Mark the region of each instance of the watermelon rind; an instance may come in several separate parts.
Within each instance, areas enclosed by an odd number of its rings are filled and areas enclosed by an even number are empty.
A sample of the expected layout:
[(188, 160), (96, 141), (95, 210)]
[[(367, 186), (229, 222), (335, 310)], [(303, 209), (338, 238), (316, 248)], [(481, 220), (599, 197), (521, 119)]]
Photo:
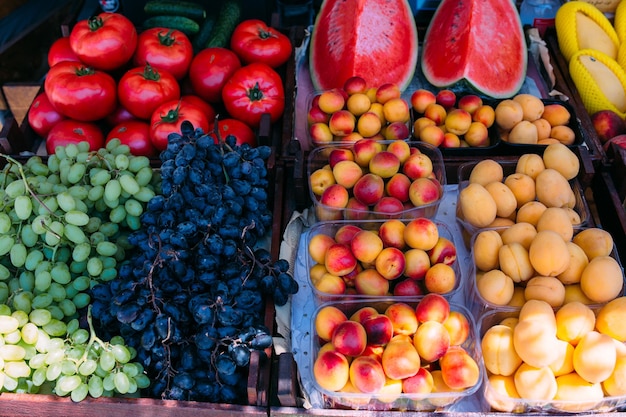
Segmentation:
[(328, 90), (334, 88), (342, 88), (346, 80), (353, 76), (359, 76), (365, 79), (369, 86), (377, 87), (385, 83), (394, 83), (403, 91), (408, 87), (416, 70), (418, 58), (418, 34), (414, 16), (407, 0), (323, 0), (312, 30), (309, 54), (309, 66), (313, 86), (318, 90)]
[(526, 75), (528, 54), (526, 41), (522, 24), (514, 2), (510, 0), (441, 0), (426, 31), (422, 48), (421, 69), (427, 81), (437, 88), (448, 88), (465, 83), (485, 96), (499, 99), (512, 97), (522, 88)]

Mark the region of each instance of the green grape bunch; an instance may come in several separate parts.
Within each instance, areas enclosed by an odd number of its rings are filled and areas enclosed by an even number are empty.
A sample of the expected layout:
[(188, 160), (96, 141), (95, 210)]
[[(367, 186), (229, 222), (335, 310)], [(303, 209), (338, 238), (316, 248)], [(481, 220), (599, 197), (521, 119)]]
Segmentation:
[(60, 396), (69, 396), (74, 402), (80, 402), (89, 395), (94, 398), (117, 395), (132, 395), (149, 386), (150, 382), (140, 362), (133, 362), (137, 352), (131, 347), (126, 346), (122, 337), (116, 335), (107, 343), (98, 338), (93, 326), (90, 306), (88, 310), (87, 319), (89, 330), (80, 327), (77, 319), (70, 320), (66, 323), (53, 318), (47, 309), (34, 309), (28, 314), (20, 310), (12, 310), (7, 304), (0, 304), (0, 386), (4, 392), (29, 393), (53, 393)]
[(98, 283), (112, 280), (117, 277), (117, 267), (131, 247), (127, 239), (129, 233), (140, 228), (140, 217), (150, 199), (159, 192), (160, 178), (158, 171), (152, 168), (147, 157), (132, 155), (128, 146), (115, 139), (97, 151), (90, 151), (86, 142), (57, 147), (45, 160), (38, 156), (30, 156), (23, 164), (8, 155), (0, 155), (7, 161), (0, 174), (0, 303), (6, 304), (14, 311), (22, 311), (27, 314), (34, 310), (47, 309), (54, 319), (67, 321), (77, 317), (77, 312), (90, 304), (89, 289)]

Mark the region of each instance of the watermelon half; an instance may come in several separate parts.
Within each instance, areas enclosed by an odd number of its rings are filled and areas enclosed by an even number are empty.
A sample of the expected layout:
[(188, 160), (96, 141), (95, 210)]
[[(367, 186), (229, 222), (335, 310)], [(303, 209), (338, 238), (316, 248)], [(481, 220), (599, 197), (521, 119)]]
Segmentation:
[(365, 79), (369, 86), (377, 87), (385, 83), (395, 83), (404, 91), (412, 79), (417, 65), (418, 49), (418, 35), (414, 17), (407, 0), (324, 0), (317, 15), (311, 36), (309, 56), (309, 64), (312, 81), (315, 88), (321, 90), (343, 87), (345, 81), (352, 76), (359, 76)]
[(516, 94), (520, 89), (525, 79), (527, 66), (527, 47), (522, 24), (514, 0), (441, 0), (426, 31), (422, 51), (421, 67), (425, 77), (432, 85), (442, 88), (449, 87), (461, 82), (466, 82), (483, 94), (495, 98), (507, 98)]

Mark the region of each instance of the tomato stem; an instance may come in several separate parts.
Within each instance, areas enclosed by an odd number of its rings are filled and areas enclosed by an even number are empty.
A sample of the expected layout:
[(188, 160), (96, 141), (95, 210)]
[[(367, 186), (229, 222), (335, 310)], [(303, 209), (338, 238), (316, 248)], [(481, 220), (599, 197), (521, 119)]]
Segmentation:
[(259, 37), (262, 39), (266, 39), (274, 37), (274, 36), (270, 31), (262, 30), (264, 29), (259, 29)]
[(263, 91), (261, 89), (258, 82), (257, 81), (255, 85), (252, 89), (248, 90), (248, 96), (251, 101), (259, 101), (263, 99), (264, 97)]
[(176, 39), (172, 36), (173, 30), (174, 29), (170, 29), (163, 35), (161, 31), (158, 33), (158, 37), (160, 44), (166, 46), (170, 46), (174, 44)]
[(103, 25), (103, 19), (99, 16), (93, 16), (88, 19), (88, 26), (90, 31), (96, 31), (102, 27)]
[(147, 80), (155, 81), (159, 81), (160, 77), (160, 73), (155, 69), (148, 63), (146, 63), (142, 76)]

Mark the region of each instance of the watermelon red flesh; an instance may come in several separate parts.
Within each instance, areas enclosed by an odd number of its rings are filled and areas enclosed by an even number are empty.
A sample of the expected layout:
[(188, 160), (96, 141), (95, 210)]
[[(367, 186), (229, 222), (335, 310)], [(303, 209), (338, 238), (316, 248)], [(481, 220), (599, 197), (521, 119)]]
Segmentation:
[(343, 87), (344, 82), (351, 76), (359, 76), (365, 79), (369, 86), (376, 87), (389, 82), (396, 83), (402, 91), (409, 85), (417, 65), (418, 45), (418, 36), (413, 14), (407, 0), (324, 0), (318, 13), (311, 37), (309, 64), (314, 87), (319, 90)]
[(514, 2), (510, 0), (442, 0), (435, 12), (425, 35), (421, 63), (423, 73), (427, 80), (436, 87), (449, 87), (464, 80), (485, 95), (496, 98), (507, 98), (517, 94), (523, 83), (526, 75), (527, 61), (527, 47), (519, 15)]

